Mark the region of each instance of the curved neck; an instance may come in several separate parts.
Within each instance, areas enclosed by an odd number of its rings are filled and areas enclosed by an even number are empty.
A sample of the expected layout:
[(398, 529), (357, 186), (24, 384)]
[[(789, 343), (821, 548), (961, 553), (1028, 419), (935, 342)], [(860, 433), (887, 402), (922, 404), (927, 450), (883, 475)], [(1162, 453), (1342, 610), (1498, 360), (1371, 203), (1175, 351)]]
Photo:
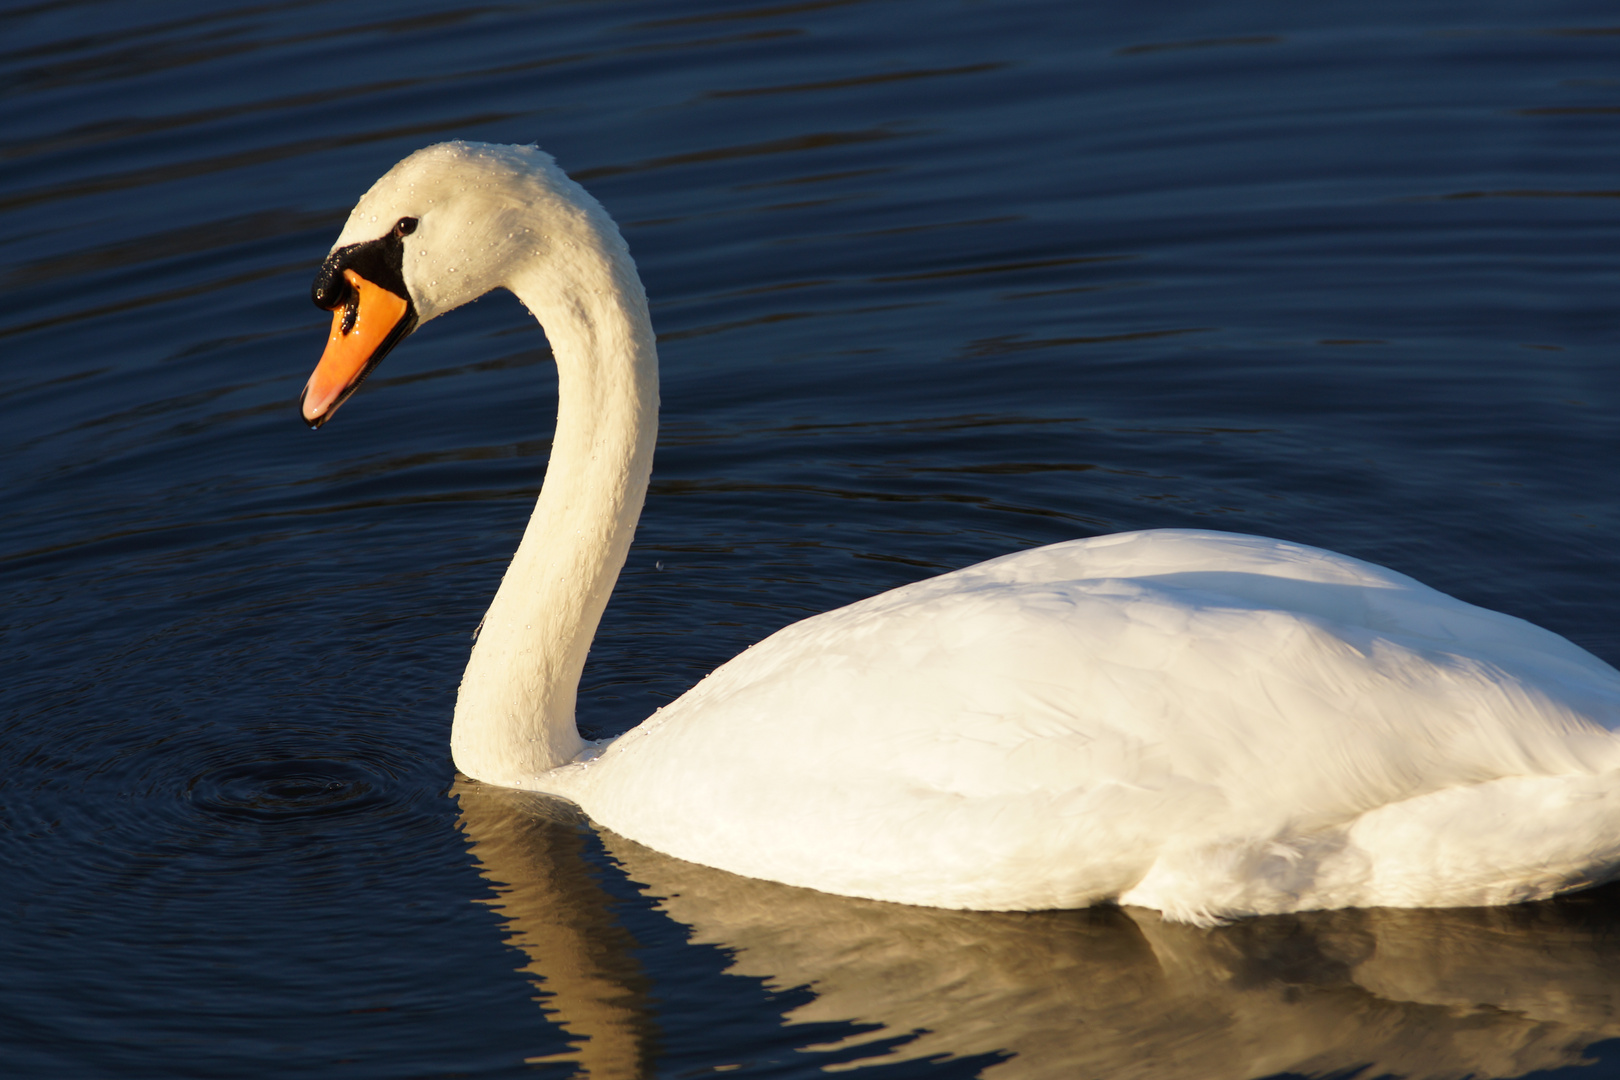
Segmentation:
[(572, 760), (584, 748), (574, 718), (577, 686), (592, 638), (624, 562), (644, 500), (656, 440), (658, 384), (656, 349), (642, 285), (616, 228), (601, 211), (548, 222), (546, 258), (515, 269), (505, 283), (540, 321), (553, 347), (559, 386), (557, 425), (544, 483), (526, 532), (484, 620), (458, 692), (451, 748), (457, 768), (471, 777), (508, 787), (534, 787), (537, 776)]

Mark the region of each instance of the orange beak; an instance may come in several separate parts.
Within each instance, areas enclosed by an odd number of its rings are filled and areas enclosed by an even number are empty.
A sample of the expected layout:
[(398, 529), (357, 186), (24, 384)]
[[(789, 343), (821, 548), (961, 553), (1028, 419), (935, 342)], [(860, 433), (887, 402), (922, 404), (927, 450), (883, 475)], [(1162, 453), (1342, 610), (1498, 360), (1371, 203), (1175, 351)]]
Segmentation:
[(381, 359), (412, 327), (409, 301), (367, 280), (350, 268), (342, 274), (353, 290), (348, 302), (334, 309), (332, 328), (324, 351), (301, 396), (301, 413), (306, 423), (313, 427), (322, 425), (357, 388)]

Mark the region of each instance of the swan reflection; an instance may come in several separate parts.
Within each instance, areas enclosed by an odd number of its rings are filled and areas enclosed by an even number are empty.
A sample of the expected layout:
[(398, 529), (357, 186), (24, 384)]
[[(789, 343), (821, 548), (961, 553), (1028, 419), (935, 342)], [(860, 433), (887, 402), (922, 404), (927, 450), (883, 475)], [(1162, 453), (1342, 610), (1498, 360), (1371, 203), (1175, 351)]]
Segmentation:
[[(994, 1080), (1053, 1077), (1237, 1080), (1286, 1072), (1315, 1076), (1354, 1071), (1417, 1078), (1509, 1077), (1583, 1062), (1587, 1045), (1620, 1035), (1620, 913), (1609, 890), (1536, 905), (1458, 910), (1350, 910), (1254, 919), (1210, 930), (1166, 922), (1147, 910), (1114, 908), (1028, 913), (960, 912), (851, 899), (745, 878), (680, 861), (604, 832), (606, 849), (667, 915), (692, 929), (691, 941), (719, 946), (732, 957), (730, 973), (759, 979), (775, 991), (805, 986), (814, 997), (783, 1014), (785, 1025), (838, 1022), (857, 1032), (840, 1043), (809, 1047), (808, 1055), (868, 1043), (873, 1054), (853, 1064), (996, 1055), (981, 1074)], [(571, 1061), (592, 1078), (649, 1076), (655, 1026), (650, 981), (633, 958), (631, 936), (612, 918), (610, 901), (582, 858), (587, 839), (573, 808), (545, 797), (463, 781), (454, 788), (473, 852), (499, 895), (494, 901), (542, 994), (542, 1006), (572, 1038), (574, 1051), (545, 1060)]]

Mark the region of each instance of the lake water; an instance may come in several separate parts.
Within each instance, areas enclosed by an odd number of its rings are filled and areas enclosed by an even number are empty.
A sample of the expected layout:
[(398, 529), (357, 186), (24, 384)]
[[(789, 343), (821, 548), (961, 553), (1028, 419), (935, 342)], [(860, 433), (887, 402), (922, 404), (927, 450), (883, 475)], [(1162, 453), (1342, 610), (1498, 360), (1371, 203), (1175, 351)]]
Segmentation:
[(929, 911), (834, 898), (691, 867), (593, 830), (562, 806), (457, 780), (446, 742), (468, 642), (523, 527), (544, 470), (556, 391), (544, 335), (504, 293), (422, 328), (325, 430), (306, 432), (293, 410), (329, 322), (307, 299), (311, 278), (358, 194), (411, 149), (447, 138), (541, 143), (621, 221), (651, 295), (664, 372), (663, 429), (646, 514), (585, 674), (579, 720), (591, 737), (621, 732), (748, 644), (802, 616), (1012, 549), (1118, 530), (1182, 525), (1255, 532), (1345, 551), (1558, 631), (1613, 663), (1620, 660), (1617, 302), (1620, 292), (1620, 13), (1596, 1), (1079, 4), (1057, 0), (698, 0), (457, 5), (425, 2), (117, 3), (71, 0), (0, 8), (0, 453), (5, 461), (0, 624), (0, 1072), (17, 1077), (797, 1077), (859, 1067), (872, 1077), (1236, 1079), (1282, 1074), (1434, 1077), (1619, 1076), (1620, 890), (1491, 911), (1329, 913), (1194, 931), (1128, 908), (1012, 915)]

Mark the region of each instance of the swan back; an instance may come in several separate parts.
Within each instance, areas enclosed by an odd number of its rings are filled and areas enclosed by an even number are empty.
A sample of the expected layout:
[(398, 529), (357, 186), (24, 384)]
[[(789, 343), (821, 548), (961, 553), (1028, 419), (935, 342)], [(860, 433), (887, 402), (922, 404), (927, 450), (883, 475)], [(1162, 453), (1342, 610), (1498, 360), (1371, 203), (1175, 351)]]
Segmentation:
[[(1422, 880), (1405, 892), (1369, 893), (1380, 853), (1359, 851), (1349, 838), (1358, 820), (1450, 790), (1482, 791), (1495, 779), (1594, 775), (1620, 766), (1620, 675), (1581, 649), (1524, 621), (1469, 605), (1379, 566), (1301, 545), (1225, 533), (1167, 530), (1079, 540), (1007, 556), (901, 588), (791, 625), (736, 658), (583, 769), (562, 770), (556, 785), (601, 823), (675, 855), (751, 875), (884, 899), (958, 907), (1066, 907), (1125, 896), (1187, 917), (1357, 903), (1501, 902), (1493, 882)], [(1595, 813), (1570, 838), (1587, 855), (1597, 832), (1620, 825), (1620, 809)], [(1503, 790), (1506, 801), (1442, 811), (1479, 820), (1541, 795)], [(1550, 844), (1534, 840), (1523, 851), (1565, 873)], [(1561, 828), (1553, 814), (1522, 814), (1545, 832)], [(1447, 838), (1467, 833), (1454, 822), (1430, 830)], [(1405, 839), (1382, 854), (1422, 848)]]

